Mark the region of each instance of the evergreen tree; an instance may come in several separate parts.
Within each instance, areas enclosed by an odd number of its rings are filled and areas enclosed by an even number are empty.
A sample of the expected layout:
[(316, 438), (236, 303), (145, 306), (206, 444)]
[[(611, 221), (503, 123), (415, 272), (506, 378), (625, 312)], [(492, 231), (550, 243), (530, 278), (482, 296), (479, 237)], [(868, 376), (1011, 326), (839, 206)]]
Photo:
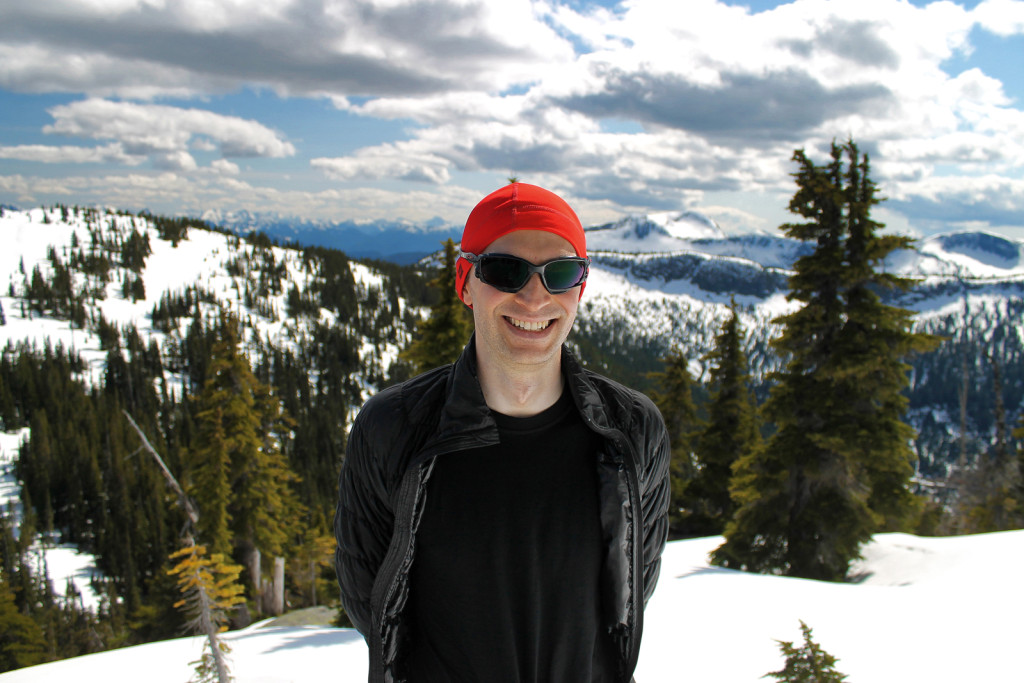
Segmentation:
[(806, 222), (781, 226), (790, 237), (813, 242), (816, 250), (796, 261), (789, 298), (803, 303), (798, 310), (779, 319), (785, 331), (773, 344), (789, 361), (784, 369), (773, 375), (774, 384), (764, 412), (777, 430), (765, 444), (737, 460), (732, 492), (739, 508), (725, 531), (726, 541), (714, 554), (713, 561), (727, 567), (826, 580), (842, 580), (860, 548), (875, 531), (896, 525), (914, 511), (909, 486), (912, 473), (911, 429), (900, 420), (907, 404), (902, 392), (909, 383), (904, 355), (933, 347), (933, 338), (910, 332), (910, 312), (881, 304), (877, 291), (910, 285), (906, 280), (877, 271), (878, 265), (892, 250), (911, 246), (908, 238), (877, 235), (881, 225), (870, 218), (870, 208), (878, 202), (866, 159), (851, 142), (841, 146), (833, 143), (830, 163), (818, 168), (801, 150), (793, 154), (801, 169), (794, 174), (798, 188), (788, 208)]
[(0, 673), (45, 662), (47, 648), (42, 629), (30, 616), (21, 612), (15, 603), (15, 596), (8, 582), (7, 573), (0, 570)]
[(219, 634), (226, 630), (229, 611), (244, 600), (241, 586), (237, 581), (242, 568), (229, 563), (223, 555), (216, 553), (208, 555), (206, 547), (188, 544), (169, 557), (177, 564), (168, 572), (176, 577), (182, 598), (174, 607), (182, 609), (189, 616), (189, 625), (192, 630), (207, 637), (203, 654), (195, 664), (197, 683), (229, 683), (231, 679), (226, 656), (230, 651), (229, 646), (219, 639)]
[(688, 509), (687, 532), (694, 536), (720, 535), (735, 511), (730, 492), (733, 465), (741, 455), (751, 452), (760, 442), (755, 405), (751, 392), (746, 356), (743, 350), (743, 335), (739, 322), (734, 299), (730, 307), (731, 315), (715, 339), (715, 348), (703, 359), (710, 364), (709, 386), (711, 397), (707, 407), (708, 414), (707, 423), (697, 439), (696, 457), (697, 469), (685, 492), (685, 504)]
[(687, 517), (687, 503), (685, 492), (695, 474), (693, 455), (693, 435), (698, 429), (698, 420), (692, 394), (692, 381), (689, 373), (687, 359), (680, 349), (674, 349), (664, 358), (664, 370), (650, 374), (658, 388), (652, 392), (652, 397), (661, 412), (667, 428), (671, 450), (670, 473), (671, 497), (669, 513), (670, 537), (677, 538), (692, 535)]
[(867, 503), (877, 531), (903, 531), (922, 505), (910, 490), (916, 456), (911, 446), (916, 432), (902, 420), (909, 404), (906, 396), (911, 368), (905, 358), (936, 348), (941, 338), (912, 331), (913, 311), (883, 304), (879, 293), (910, 290), (913, 280), (888, 273), (880, 266), (892, 252), (913, 249), (913, 238), (901, 235), (880, 235), (884, 225), (870, 218), (870, 209), (879, 203), (876, 186), (870, 179), (869, 161), (851, 140), (844, 146), (848, 159), (844, 193), (846, 232), (842, 289), (846, 316), (830, 360), (838, 411), (834, 444), (848, 448), (859, 481), (868, 489)]
[(290, 469), (270, 431), (280, 419), (280, 403), (269, 398), (269, 390), (256, 380), (248, 361), (239, 348), (237, 327), (234, 319), (224, 318), (220, 326), (220, 339), (214, 343), (203, 391), (198, 398), (199, 437), (188, 463), (190, 495), (194, 497), (200, 509), (200, 539), (215, 544), (214, 551), (225, 551), (225, 527), (229, 527), (232, 548), (249, 569), (255, 588), (261, 583), (258, 559), (262, 554), (281, 555), (302, 509), (291, 487), (298, 479)]
[(763, 678), (772, 677), (784, 683), (841, 683), (848, 677), (835, 669), (837, 658), (825, 651), (812, 639), (812, 630), (801, 620), (800, 625), (805, 643), (799, 648), (789, 641), (777, 641), (786, 658), (785, 666), (782, 670), (766, 674)]
[(1017, 502), (1016, 511), (1015, 509), (1018, 527), (1024, 528), (1024, 414), (1022, 414), (1019, 420), (1019, 426), (1013, 430), (1012, 435), (1021, 445), (1016, 456), (1017, 474), (1015, 484), (1012, 489), (1013, 496)]
[(197, 532), (214, 553), (228, 554), (232, 551), (231, 516), (229, 509), (231, 498), (231, 455), (225, 433), (225, 407), (215, 403), (203, 407), (197, 416), (199, 427), (195, 448), (190, 457), (190, 463), (192, 484), (189, 495), (199, 502), (200, 514)]
[[(965, 471), (958, 471), (951, 479), (957, 490), (958, 501), (956, 517), (953, 521), (958, 531), (966, 533), (983, 533), (1021, 528), (1024, 524), (1024, 499), (1022, 495), (1022, 473), (1020, 459), (1009, 452), (1007, 447), (1005, 410), (1003, 406), (1000, 365), (987, 353), (993, 370), (993, 392), (996, 396), (995, 405), (995, 443), (990, 453), (979, 453), (973, 468)], [(1023, 430), (1015, 435), (1024, 436)]]
[(444, 242), (444, 262), (438, 277), (427, 284), (437, 290), (439, 298), (426, 319), (417, 323), (412, 343), (401, 353), (401, 358), (412, 366), (412, 373), (416, 374), (456, 360), (461, 353), (472, 331), (472, 324), (468, 309), (459, 298), (455, 289), (455, 265), (458, 258), (457, 247), (453, 240), (449, 239)]

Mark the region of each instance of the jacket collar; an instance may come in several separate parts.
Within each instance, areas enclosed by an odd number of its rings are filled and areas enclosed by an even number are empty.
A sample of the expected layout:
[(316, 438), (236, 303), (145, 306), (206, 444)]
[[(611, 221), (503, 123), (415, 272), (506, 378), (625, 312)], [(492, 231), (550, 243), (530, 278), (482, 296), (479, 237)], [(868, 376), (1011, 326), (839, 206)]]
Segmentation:
[[(457, 450), (468, 447), (498, 443), (497, 425), (485, 401), (478, 377), (475, 332), (448, 374), (445, 396), (434, 437), (424, 449), (433, 455), (448, 450)], [(611, 429), (611, 422), (601, 395), (588, 374), (567, 346), (563, 344), (561, 352), (561, 362), (562, 372), (579, 413), (588, 421), (600, 430)]]

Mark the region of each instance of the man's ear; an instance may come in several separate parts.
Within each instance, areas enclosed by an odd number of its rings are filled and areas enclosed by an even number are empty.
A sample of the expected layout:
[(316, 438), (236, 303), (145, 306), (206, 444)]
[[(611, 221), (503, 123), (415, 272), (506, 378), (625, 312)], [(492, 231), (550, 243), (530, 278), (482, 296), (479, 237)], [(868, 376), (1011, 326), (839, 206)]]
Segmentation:
[(469, 278), (467, 278), (463, 285), (462, 294), (461, 300), (471, 309), (473, 308), (472, 302), (472, 298), (470, 289)]

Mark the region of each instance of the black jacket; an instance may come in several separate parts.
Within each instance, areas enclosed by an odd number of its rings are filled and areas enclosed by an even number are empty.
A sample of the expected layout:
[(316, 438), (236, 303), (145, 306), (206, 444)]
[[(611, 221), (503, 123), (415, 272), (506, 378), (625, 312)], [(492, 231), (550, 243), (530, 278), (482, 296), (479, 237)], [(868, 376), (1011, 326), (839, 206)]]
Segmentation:
[[(458, 361), (377, 393), (364, 405), (351, 430), (339, 484), (339, 501), (334, 522), (337, 541), (336, 566), (344, 609), (370, 646), (370, 683), (397, 683), (405, 679), (400, 666), (406, 628), (402, 618), (409, 591), (409, 571), (414, 558), (416, 532), (434, 459), (446, 453), (498, 442), (497, 427), (487, 407), (475, 371), (475, 343), (472, 339)], [(561, 364), (573, 399), (585, 423), (603, 437), (605, 446), (597, 456), (602, 526), (610, 547), (602, 574), (604, 619), (619, 651), (619, 680), (629, 681), (637, 663), (643, 624), (643, 608), (655, 589), (668, 528), (670, 446), (662, 416), (646, 396), (582, 368), (564, 347)]]

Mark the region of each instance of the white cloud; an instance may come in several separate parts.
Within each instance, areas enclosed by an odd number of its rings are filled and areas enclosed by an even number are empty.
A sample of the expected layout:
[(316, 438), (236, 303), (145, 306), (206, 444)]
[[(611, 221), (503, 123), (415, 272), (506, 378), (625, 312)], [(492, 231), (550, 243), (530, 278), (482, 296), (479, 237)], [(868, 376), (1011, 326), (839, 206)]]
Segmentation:
[(133, 166), (141, 163), (145, 160), (144, 156), (126, 154), (119, 142), (99, 147), (23, 145), (0, 147), (0, 158), (45, 163), (116, 163)]
[(428, 190), (399, 191), (373, 188), (332, 189), (321, 191), (284, 190), (275, 187), (250, 183), (235, 177), (208, 173), (190, 174), (164, 172), (156, 173), (109, 174), (99, 176), (71, 176), (60, 178), (18, 175), (0, 175), (0, 192), (16, 196), (24, 204), (35, 203), (104, 204), (132, 210), (148, 209), (173, 215), (199, 215), (207, 209), (233, 210), (243, 206), (252, 211), (304, 216), (315, 219), (333, 219), (345, 218), (356, 220), (381, 218), (380, 206), (388, 206), (388, 218), (425, 222), (438, 216), (453, 223), (465, 219), (469, 210), (480, 198), (479, 192), (456, 186), (432, 187)]
[[(145, 100), (251, 89), (322, 98), (345, 114), (408, 125), (397, 139), (374, 131), (364, 146), (344, 156), (301, 159), (347, 192), (350, 185), (407, 181), (444, 193), (471, 172), (546, 180), (597, 211), (691, 208), (711, 195), (750, 193), (778, 196), (792, 192), (790, 155), (796, 147), (822, 158), (831, 140), (852, 137), (872, 155), (877, 180), (905, 211), (930, 212), (935, 179), (947, 175), (969, 179), (1020, 175), (1024, 159), (1024, 113), (1001, 82), (978, 67), (947, 74), (948, 65), (970, 57), (972, 29), (1004, 35), (1024, 33), (1024, 1), (986, 0), (970, 10), (952, 1), (920, 5), (902, 0), (796, 0), (761, 13), (711, 0), (627, 0), (611, 8), (552, 0), (86, 0), (40, 0), (6, 5), (0, 32), (0, 87), (37, 92), (69, 92)], [(235, 201), (272, 202), (270, 190), (226, 183), (245, 183), (247, 172), (231, 161), (206, 162), (207, 156), (279, 158), (301, 155), (285, 135), (254, 120), (188, 108), (93, 97), (53, 108), (49, 133), (97, 141), (102, 147), (24, 146), (0, 147), (0, 156), (14, 160), (138, 163), (142, 158), (181, 177), (203, 174)], [(959, 207), (992, 196), (987, 183), (967, 182)], [(316, 140), (297, 125), (293, 138), (313, 150)], [(197, 186), (184, 185), (209, 201), (221, 201)], [(373, 195), (346, 195), (362, 207)]]
[(1018, 34), (1024, 34), (1024, 3), (1020, 0), (986, 0), (975, 7), (972, 13), (974, 18), (980, 26), (991, 32), (1001, 36), (1008, 36)]
[(229, 176), (236, 176), (240, 173), (240, 169), (238, 165), (225, 159), (217, 159), (212, 162), (210, 166), (211, 170), (219, 174)]
[(284, 93), (346, 95), (376, 95), (478, 89), (497, 91), (536, 80), (547, 65), (573, 59), (572, 45), (543, 21), (531, 0), (404, 0), (397, 2), (354, 0), (233, 0), (225, 2), (178, 0), (174, 2), (42, 0), (28, 3), (7, 2), (0, 32), (0, 56), (4, 57), (0, 86), (36, 92), (42, 89), (135, 97), (189, 91), (195, 94), (223, 92), (254, 85)]
[(322, 170), (330, 177), (337, 180), (368, 180), (391, 179), (431, 183), (440, 185), (446, 183), (450, 178), (448, 163), (444, 158), (430, 154), (419, 154), (400, 145), (383, 145), (379, 147), (362, 149), (356, 156), (341, 158), (315, 158), (310, 161), (312, 167)]
[(223, 154), (230, 157), (287, 157), (295, 154), (295, 147), (276, 133), (258, 122), (197, 109), (188, 109), (159, 105), (140, 104), (99, 99), (90, 99), (54, 107), (49, 111), (55, 120), (53, 124), (45, 127), (43, 132), (93, 139), (113, 139), (122, 143), (129, 152), (138, 154), (182, 152), (196, 136), (203, 136), (218, 143)]

